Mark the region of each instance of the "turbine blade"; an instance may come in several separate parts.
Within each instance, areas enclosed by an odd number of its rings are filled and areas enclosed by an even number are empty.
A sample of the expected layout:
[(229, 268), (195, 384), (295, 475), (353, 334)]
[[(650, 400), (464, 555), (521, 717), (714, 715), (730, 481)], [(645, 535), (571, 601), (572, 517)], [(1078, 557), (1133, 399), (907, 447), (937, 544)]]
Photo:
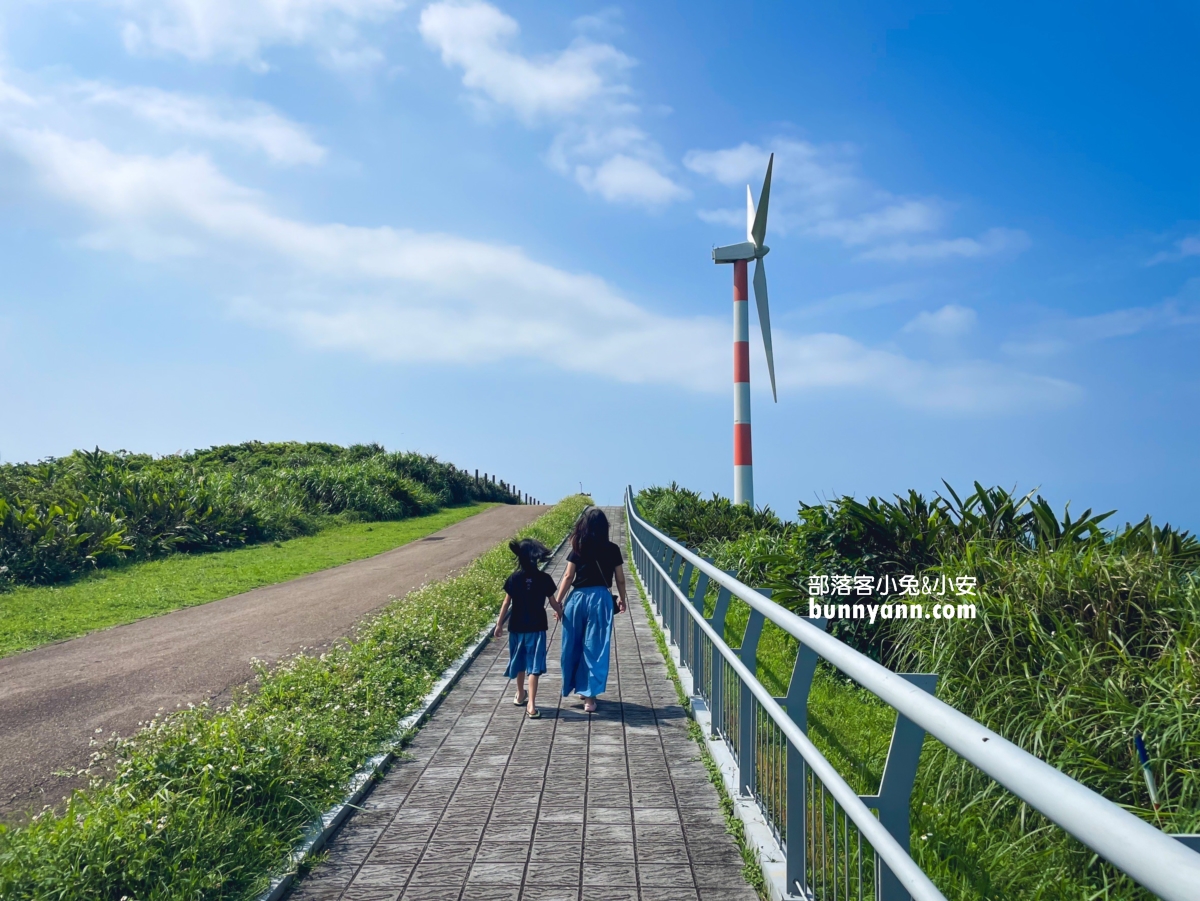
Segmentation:
[(765, 352), (772, 389), (773, 398), (777, 403), (776, 383), (773, 362), (773, 353), (769, 315), (767, 287), (764, 262), (763, 258), (757, 258), (753, 280), (753, 287), (760, 324), (762, 331)]
[(747, 241), (754, 244), (753, 229), (755, 214), (755, 209), (750, 186), (747, 184)]
[(765, 237), (768, 209), (771, 177), (773, 162), (773, 152), (770, 156), (762, 190), (751, 228), (751, 239), (757, 247), (761, 247), (765, 241)]

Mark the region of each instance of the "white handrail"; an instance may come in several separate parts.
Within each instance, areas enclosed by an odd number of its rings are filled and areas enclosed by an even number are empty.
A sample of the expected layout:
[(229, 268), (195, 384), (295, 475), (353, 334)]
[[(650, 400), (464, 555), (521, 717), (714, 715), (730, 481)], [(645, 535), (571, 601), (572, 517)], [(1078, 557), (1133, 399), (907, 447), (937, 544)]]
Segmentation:
[[(863, 802), (854, 790), (827, 760), (747, 667), (696, 609), (689, 603), (687, 597), (632, 529), (633, 537), (642, 547), (671, 590), (684, 602), (683, 607), (763, 708), (839, 805), (916, 901), (946, 901), (945, 897)], [(743, 753), (753, 753), (753, 749), (743, 749)]]
[(712, 565), (641, 518), (633, 504), (631, 487), (626, 494), (627, 515), (699, 571), (751, 607), (992, 778), (1164, 901), (1197, 901), (1200, 897), (1200, 854), (975, 721)]

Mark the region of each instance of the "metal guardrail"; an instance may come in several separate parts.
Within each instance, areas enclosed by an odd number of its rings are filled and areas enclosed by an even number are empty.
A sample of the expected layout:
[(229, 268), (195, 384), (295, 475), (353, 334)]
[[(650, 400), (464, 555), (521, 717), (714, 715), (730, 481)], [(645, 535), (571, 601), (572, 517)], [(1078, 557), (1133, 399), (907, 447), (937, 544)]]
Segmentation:
[[(793, 614), (652, 526), (638, 514), (630, 487), (624, 498), (636, 569), (700, 695), (712, 711), (712, 723), (738, 763), (740, 790), (755, 799), (785, 853), (787, 890), (804, 899), (871, 898), (881, 901), (945, 899), (909, 855), (909, 799), (925, 732), (933, 736), (1164, 901), (1196, 901), (1200, 896), (1200, 854), (932, 696), (936, 676), (894, 673), (824, 632), (824, 623)], [(897, 711), (897, 724), (878, 795), (859, 797), (806, 736), (807, 696), (819, 656)], [(755, 663), (758, 640), (768, 620), (801, 643), (786, 697), (775, 699), (756, 678)], [(724, 640), (725, 617), (734, 596), (749, 606), (751, 612), (741, 647), (733, 650)], [(704, 598), (711, 584), (719, 588), (712, 617), (704, 616)]]

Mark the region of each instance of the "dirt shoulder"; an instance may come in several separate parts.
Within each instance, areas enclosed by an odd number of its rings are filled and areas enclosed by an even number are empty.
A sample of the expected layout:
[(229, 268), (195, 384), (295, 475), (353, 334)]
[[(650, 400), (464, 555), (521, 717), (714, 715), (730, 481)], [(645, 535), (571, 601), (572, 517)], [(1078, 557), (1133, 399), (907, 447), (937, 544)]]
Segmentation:
[(384, 554), (224, 599), (142, 620), (0, 659), (0, 821), (19, 821), (28, 811), (59, 802), (81, 780), (53, 774), (60, 771), (75, 771), (87, 764), (90, 739), (116, 731), (128, 735), (162, 708), (205, 701), (220, 702), (252, 677), (251, 659), (273, 661), (306, 648), (318, 650), (350, 632), (365, 615), (426, 582), (446, 577), (548, 510), (549, 506), (499, 506)]

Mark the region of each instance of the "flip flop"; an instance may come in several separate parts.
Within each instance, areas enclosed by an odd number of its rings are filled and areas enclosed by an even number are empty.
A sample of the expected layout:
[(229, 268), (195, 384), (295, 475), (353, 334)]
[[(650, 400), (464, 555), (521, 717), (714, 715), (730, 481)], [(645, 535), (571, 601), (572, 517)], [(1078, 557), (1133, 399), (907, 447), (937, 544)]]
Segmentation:
[(597, 708), (596, 702), (593, 698), (589, 698), (585, 700), (584, 707), (584, 711), (587, 713), (594, 713)]
[(529, 719), (540, 719), (542, 715), (541, 714), (539, 709), (535, 707), (532, 712), (526, 710), (526, 717)]
[(526, 705), (528, 700), (528, 693), (525, 696), (513, 699), (513, 705), (518, 707)]

